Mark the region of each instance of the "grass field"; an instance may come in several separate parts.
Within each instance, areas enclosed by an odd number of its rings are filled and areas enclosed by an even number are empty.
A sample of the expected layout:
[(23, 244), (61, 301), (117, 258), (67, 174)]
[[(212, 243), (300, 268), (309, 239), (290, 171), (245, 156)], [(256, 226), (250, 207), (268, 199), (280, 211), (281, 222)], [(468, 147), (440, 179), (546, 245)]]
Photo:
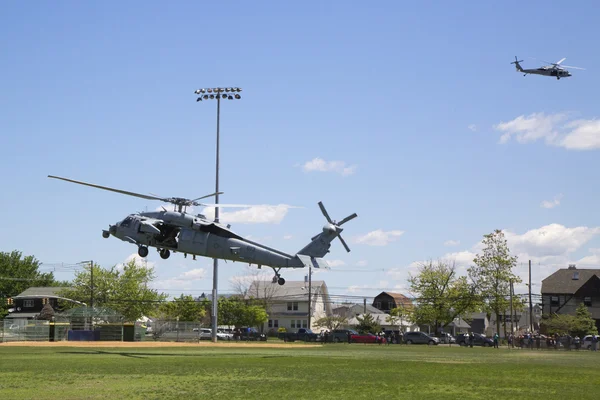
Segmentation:
[(190, 345), (177, 347), (19, 347), (0, 344), (0, 399), (162, 399), (169, 398), (192, 399), (382, 399), (505, 399), (510, 398), (533, 399), (596, 399), (600, 397), (600, 353), (588, 352), (509, 350), (505, 349), (411, 346), (392, 346), (332, 344), (323, 346), (308, 347), (298, 344), (273, 349), (260, 344), (235, 347)]

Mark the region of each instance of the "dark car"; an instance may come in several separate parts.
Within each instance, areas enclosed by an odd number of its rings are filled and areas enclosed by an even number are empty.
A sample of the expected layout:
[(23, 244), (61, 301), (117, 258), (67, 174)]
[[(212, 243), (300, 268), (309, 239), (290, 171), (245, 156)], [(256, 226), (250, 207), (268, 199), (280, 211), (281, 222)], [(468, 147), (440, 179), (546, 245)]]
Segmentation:
[[(490, 347), (494, 344), (492, 339), (478, 333), (474, 333), (474, 338), (473, 345), (476, 346)], [(467, 334), (459, 334), (456, 338), (456, 343), (462, 346), (470, 346), (470, 339)]]
[(435, 337), (419, 331), (408, 332), (404, 333), (404, 342), (407, 344), (418, 344), (439, 345), (439, 339)]
[(243, 327), (241, 328), (240, 329), (240, 340), (245, 341), (266, 341), (267, 339), (266, 335), (263, 333), (261, 333), (254, 328), (250, 327)]

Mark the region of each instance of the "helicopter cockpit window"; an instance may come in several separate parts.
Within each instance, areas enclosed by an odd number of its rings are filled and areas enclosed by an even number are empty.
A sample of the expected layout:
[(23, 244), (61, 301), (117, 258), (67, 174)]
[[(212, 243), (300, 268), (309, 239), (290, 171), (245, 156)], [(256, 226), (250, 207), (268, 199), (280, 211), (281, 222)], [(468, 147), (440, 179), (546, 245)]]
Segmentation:
[(128, 216), (122, 221), (121, 226), (124, 227), (129, 227), (133, 219), (132, 217)]

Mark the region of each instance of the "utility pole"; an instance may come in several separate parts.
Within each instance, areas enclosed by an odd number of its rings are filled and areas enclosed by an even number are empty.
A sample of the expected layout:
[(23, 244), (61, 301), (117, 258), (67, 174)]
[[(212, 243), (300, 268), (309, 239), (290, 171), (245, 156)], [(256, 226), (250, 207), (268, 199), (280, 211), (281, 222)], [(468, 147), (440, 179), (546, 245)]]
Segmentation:
[[(218, 87), (216, 88), (204, 88), (196, 90), (194, 93), (198, 95), (197, 102), (204, 100), (217, 99), (217, 113), (216, 136), (216, 182), (215, 186), (216, 190), (215, 201), (215, 223), (219, 223), (219, 209), (218, 205), (219, 199), (219, 172), (220, 128), (220, 103), (221, 99), (241, 99), (240, 93), (242, 88), (233, 88), (229, 87), (225, 88)], [(213, 264), (213, 278), (212, 301), (212, 327), (211, 338), (213, 342), (217, 343), (217, 329), (218, 323), (217, 319), (218, 311), (218, 259), (215, 257)]]
[(90, 262), (90, 287), (91, 291), (90, 302), (90, 307), (93, 308), (94, 306), (94, 287), (93, 272), (94, 264), (92, 259)]
[(514, 325), (513, 306), (513, 282), (511, 278), (510, 283), (510, 306), (511, 326), (511, 334), (514, 334)]
[(529, 260), (529, 289), (528, 293), (529, 297), (529, 318), (530, 332), (533, 332), (533, 319), (532, 298), (532, 292), (531, 271), (531, 260)]
[(313, 263), (309, 264), (309, 274), (308, 278), (309, 282), (308, 301), (308, 329), (311, 329), (311, 324), (312, 304), (312, 291), (311, 286), (312, 264)]
[(364, 308), (363, 314), (366, 314), (367, 310), (366, 298), (364, 298), (363, 301), (364, 302), (363, 305), (363, 310)]

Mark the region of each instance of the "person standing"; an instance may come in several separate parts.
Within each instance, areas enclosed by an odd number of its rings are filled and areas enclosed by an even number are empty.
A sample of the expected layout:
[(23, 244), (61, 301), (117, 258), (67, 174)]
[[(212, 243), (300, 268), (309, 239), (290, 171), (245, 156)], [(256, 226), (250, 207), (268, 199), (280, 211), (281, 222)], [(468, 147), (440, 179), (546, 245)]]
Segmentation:
[(499, 348), (499, 336), (497, 332), (496, 332), (493, 337), (494, 347), (495, 348)]

